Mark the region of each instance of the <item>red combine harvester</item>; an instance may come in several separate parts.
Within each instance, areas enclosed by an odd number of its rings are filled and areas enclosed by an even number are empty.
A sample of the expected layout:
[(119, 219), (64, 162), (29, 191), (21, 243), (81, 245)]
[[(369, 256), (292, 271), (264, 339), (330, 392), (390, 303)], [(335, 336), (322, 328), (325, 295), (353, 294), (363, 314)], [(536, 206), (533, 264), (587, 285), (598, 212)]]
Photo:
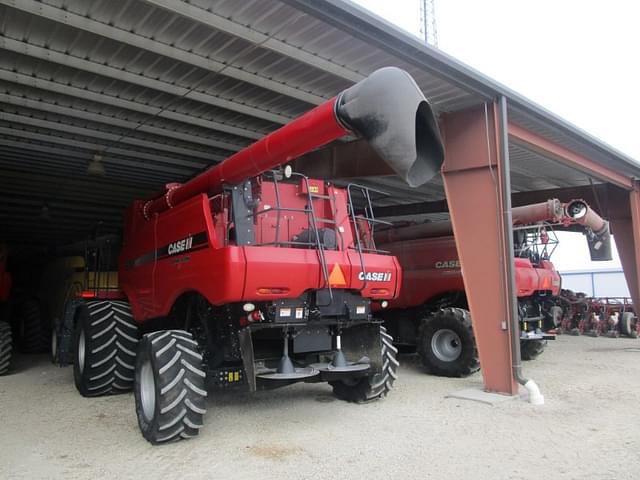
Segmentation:
[[(466, 376), (480, 368), (458, 255), (450, 222), (435, 222), (384, 230), (376, 235), (377, 245), (397, 256), (403, 268), (403, 288), (398, 299), (391, 301), (387, 310), (381, 313), (386, 327), (399, 346), (416, 348), (426, 369), (435, 375), (448, 376)], [(521, 355), (524, 360), (534, 359), (543, 351), (546, 340), (556, 338), (545, 331), (560, 324), (563, 313), (557, 302), (561, 287), (561, 279), (550, 260), (557, 241), (550, 224), (560, 224), (564, 229), (572, 225), (582, 225), (587, 235), (593, 259), (603, 260), (611, 257), (609, 227), (583, 200), (574, 200), (565, 205), (554, 199), (546, 202), (513, 209), (516, 284), (518, 297), (521, 332)]]
[(168, 185), (165, 193), (155, 199), (134, 201), (127, 214), (119, 268), (120, 285), (126, 298), (87, 302), (75, 330), (75, 377), (77, 389), (85, 396), (115, 393), (134, 387), (138, 422), (144, 437), (155, 444), (196, 435), (202, 426), (208, 387), (244, 386), (251, 391), (303, 382), (329, 382), (338, 398), (363, 403), (386, 395), (395, 381), (397, 363), (391, 338), (371, 314), (371, 304), (394, 299), (400, 290), (401, 270), (396, 258), (364, 245), (363, 238), (373, 230), (369, 190), (355, 184), (343, 189), (293, 173), (289, 167), (273, 171), (288, 161), (339, 138), (354, 134), (364, 138), (395, 172), (411, 186), (423, 184), (438, 172), (444, 156), (437, 122), (428, 103), (409, 74), (395, 68), (384, 68), (318, 107), (186, 183)]
[(12, 333), (9, 321), (9, 297), (11, 289), (12, 279), (10, 273), (6, 271), (7, 259), (8, 253), (7, 248), (4, 244), (0, 244), (0, 375), (4, 375), (8, 372), (11, 364), (13, 346), (12, 341)]

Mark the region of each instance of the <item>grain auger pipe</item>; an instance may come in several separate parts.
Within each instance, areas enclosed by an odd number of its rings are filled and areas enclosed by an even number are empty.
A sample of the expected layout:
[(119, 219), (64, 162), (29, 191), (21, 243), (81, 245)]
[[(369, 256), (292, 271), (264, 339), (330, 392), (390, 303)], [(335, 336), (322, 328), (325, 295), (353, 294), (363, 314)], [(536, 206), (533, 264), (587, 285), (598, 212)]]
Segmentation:
[[(399, 241), (446, 236), (453, 236), (453, 229), (451, 221), (443, 221), (439, 222), (433, 222), (411, 225), (376, 232), (376, 241), (380, 243), (389, 243)], [(512, 208), (512, 215), (513, 225), (525, 225), (543, 221), (562, 222), (564, 213), (563, 205), (558, 199), (550, 199), (545, 202)]]
[[(603, 219), (583, 200), (574, 200), (564, 203), (557, 199), (550, 199), (544, 202), (512, 208), (512, 218), (514, 226), (530, 225), (540, 222), (560, 223), (566, 226), (578, 224), (585, 228), (592, 261), (598, 261), (612, 260), (609, 223)], [(384, 230), (376, 232), (376, 241), (381, 244), (402, 241), (436, 237), (453, 236), (453, 229), (450, 221), (417, 224)]]
[(610, 231), (609, 223), (597, 214), (584, 200), (576, 199), (563, 203), (556, 199), (551, 199), (546, 202), (521, 207), (513, 208), (513, 225), (526, 225), (541, 222), (547, 222), (560, 223), (566, 225), (579, 225), (583, 227), (588, 243), (592, 261), (606, 261), (612, 259)]
[(612, 260), (612, 253), (609, 222), (603, 219), (594, 211), (589, 206), (584, 200), (573, 200), (564, 205), (565, 216), (571, 219), (572, 221), (585, 227), (591, 258), (594, 261), (603, 261)]
[(436, 118), (429, 104), (411, 76), (403, 70), (391, 66), (376, 71), (366, 78), (324, 103), (204, 172), (184, 184), (170, 186), (163, 195), (144, 204), (144, 216), (148, 219), (154, 214), (171, 208), (200, 193), (216, 194), (220, 192), (225, 184), (237, 184), (283, 164), (339, 138), (354, 134), (365, 139), (380, 156), (408, 185), (414, 187), (425, 183), (437, 173), (443, 161), (444, 153)]

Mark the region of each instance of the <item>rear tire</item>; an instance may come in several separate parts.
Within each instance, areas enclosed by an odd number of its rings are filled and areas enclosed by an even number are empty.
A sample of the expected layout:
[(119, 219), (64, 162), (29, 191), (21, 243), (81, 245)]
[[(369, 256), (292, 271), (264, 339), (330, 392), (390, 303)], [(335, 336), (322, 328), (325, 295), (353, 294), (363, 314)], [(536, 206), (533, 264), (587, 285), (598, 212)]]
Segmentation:
[(521, 356), (521, 360), (526, 361), (534, 360), (543, 353), (546, 347), (547, 343), (545, 340), (526, 340), (520, 342)]
[(620, 330), (623, 335), (631, 337), (635, 329), (633, 328), (633, 324), (634, 314), (631, 312), (623, 312), (620, 319)]
[(196, 436), (203, 425), (206, 403), (205, 374), (201, 355), (198, 350), (198, 345), (189, 332), (181, 330), (166, 330), (145, 335), (140, 343), (136, 364), (134, 392), (138, 422), (142, 434), (151, 444), (159, 444)]
[(43, 317), (39, 302), (35, 299), (31, 299), (24, 302), (21, 308), (19, 323), (17, 331), (18, 337), (17, 342), (21, 351), (28, 354), (43, 353), (48, 351), (50, 342), (48, 329), (45, 325), (46, 321)]
[(54, 325), (51, 330), (50, 353), (50, 357), (51, 361), (54, 365), (59, 363), (58, 352), (58, 333), (56, 325)]
[(469, 312), (459, 308), (445, 308), (422, 320), (418, 335), (418, 351), (425, 369), (430, 373), (438, 376), (453, 377), (465, 377), (479, 370), (480, 366), (476, 344)]
[(75, 356), (74, 363), (74, 377), (76, 386), (81, 395), (88, 397), (122, 393), (131, 390), (133, 385), (136, 354), (139, 338), (138, 328), (133, 319), (129, 304), (125, 301), (102, 300), (89, 302), (80, 307), (79, 317), (74, 333)]
[(365, 403), (386, 397), (393, 388), (394, 383), (397, 378), (397, 371), (399, 364), (396, 358), (397, 350), (393, 343), (393, 338), (387, 333), (386, 328), (380, 326), (380, 335), (382, 351), (382, 371), (377, 374), (352, 381), (340, 381), (330, 382), (335, 396), (339, 399), (355, 403)]
[(557, 306), (553, 306), (550, 310), (548, 317), (548, 329), (554, 328), (559, 329), (561, 326), (564, 315), (564, 311), (561, 307)]
[(0, 375), (6, 375), (11, 367), (12, 353), (13, 348), (12, 343), (12, 334), (10, 325), (6, 322), (0, 320)]

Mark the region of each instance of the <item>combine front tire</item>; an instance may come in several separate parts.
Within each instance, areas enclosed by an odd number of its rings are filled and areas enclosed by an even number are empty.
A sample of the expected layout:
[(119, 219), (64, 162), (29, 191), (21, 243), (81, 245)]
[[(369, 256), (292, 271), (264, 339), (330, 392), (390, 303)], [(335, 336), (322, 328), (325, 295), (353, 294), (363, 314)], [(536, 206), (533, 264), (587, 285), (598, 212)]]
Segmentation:
[(90, 301), (80, 309), (78, 322), (75, 328), (74, 339), (75, 349), (74, 376), (77, 389), (85, 397), (122, 393), (131, 390), (133, 385), (136, 354), (139, 336), (138, 329), (132, 318), (130, 307), (126, 301)]
[(0, 320), (0, 375), (6, 374), (9, 370), (11, 364), (12, 352), (12, 334), (10, 325), (6, 322)]
[(346, 380), (330, 382), (335, 396), (342, 400), (357, 403), (363, 403), (372, 401), (386, 396), (392, 388), (397, 376), (397, 371), (399, 364), (396, 358), (397, 350), (393, 343), (393, 338), (389, 335), (384, 327), (380, 327), (380, 336), (382, 348), (382, 370), (380, 373), (367, 377), (356, 379), (351, 381)]
[(438, 376), (455, 377), (464, 377), (479, 370), (480, 364), (469, 312), (459, 308), (445, 308), (422, 320), (419, 330), (418, 339), (418, 352), (424, 366), (428, 372)]
[(185, 438), (197, 436), (202, 425), (206, 407), (205, 374), (197, 343), (189, 332), (178, 330), (166, 330), (145, 335), (141, 341), (136, 364), (134, 392), (138, 422), (144, 438), (154, 445)]
[(546, 347), (546, 340), (526, 340), (520, 342), (521, 354), (521, 359), (524, 361), (534, 360), (543, 353)]

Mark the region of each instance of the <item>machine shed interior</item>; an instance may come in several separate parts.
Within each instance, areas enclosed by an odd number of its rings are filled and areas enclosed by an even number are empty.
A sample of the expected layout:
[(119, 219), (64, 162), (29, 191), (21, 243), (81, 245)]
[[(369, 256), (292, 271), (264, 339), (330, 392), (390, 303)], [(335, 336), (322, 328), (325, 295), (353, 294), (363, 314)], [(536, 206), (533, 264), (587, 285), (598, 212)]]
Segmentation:
[[(117, 233), (121, 228), (123, 211), (133, 199), (149, 197), (170, 182), (181, 182), (254, 142), (383, 66), (398, 66), (411, 74), (446, 126), (471, 110), (489, 122), (498, 121), (495, 106), (504, 98), (511, 192), (542, 201), (550, 197), (548, 191), (577, 193), (608, 205), (624, 203), (617, 218), (626, 225), (640, 220), (640, 203), (636, 181), (640, 176), (640, 164), (503, 86), (357, 6), (341, 0), (246, 0), (239, 6), (235, 0), (99, 0), (0, 0), (0, 239), (16, 251), (56, 247), (77, 240), (99, 223), (103, 233)], [(448, 218), (444, 179), (439, 177), (414, 190), (383, 169), (371, 168), (375, 161), (365, 155), (356, 164), (348, 142), (336, 142), (326, 150), (332, 158), (317, 173), (338, 183), (354, 180), (391, 194), (379, 201), (381, 217), (418, 221)], [(623, 261), (633, 296), (638, 299), (637, 276), (640, 265), (636, 258), (632, 241)], [(88, 169), (98, 163), (104, 167), (104, 176), (90, 175)], [(485, 382), (490, 376), (490, 367), (485, 368)]]
[[(130, 200), (160, 190), (166, 182), (183, 180), (219, 161), (318, 104), (382, 66), (395, 65), (408, 71), (440, 113), (456, 112), (504, 94), (509, 98), (509, 120), (541, 137), (632, 176), (639, 172), (633, 161), (503, 87), (356, 6), (342, 2), (248, 1), (240, 9), (234, 1), (108, 1), (0, 1), (0, 83), (0, 147), (3, 238), (10, 243), (43, 246), (72, 240), (100, 220), (106, 230), (116, 231), (121, 224), (121, 213)], [(565, 165), (513, 138), (509, 144), (512, 167), (512, 189), (516, 192), (580, 186), (602, 181)], [(362, 179), (392, 195), (383, 201), (390, 205), (445, 198), (439, 179), (417, 190), (411, 190), (390, 176)], [(101, 159), (107, 174), (99, 179), (87, 175), (87, 166), (96, 155)]]

